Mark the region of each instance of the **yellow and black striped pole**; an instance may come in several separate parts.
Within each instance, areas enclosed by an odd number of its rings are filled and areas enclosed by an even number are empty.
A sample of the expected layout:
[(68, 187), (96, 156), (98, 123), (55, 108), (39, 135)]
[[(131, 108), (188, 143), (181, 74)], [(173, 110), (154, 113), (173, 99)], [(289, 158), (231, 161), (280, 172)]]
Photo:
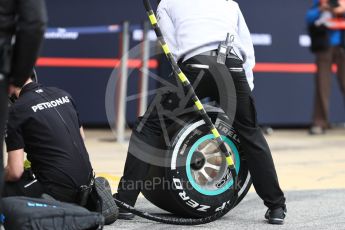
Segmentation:
[(213, 134), (219, 145), (220, 149), (225, 156), (235, 182), (234, 184), (236, 187), (237, 174), (234, 162), (231, 153), (229, 153), (220, 134), (205, 111), (204, 107), (198, 98), (193, 88), (185, 74), (182, 71), (176, 62), (165, 40), (159, 27), (158, 22), (149, 0), (143, 0), (148, 16), (153, 27), (159, 42), (171, 65), (174, 71), (183, 85), (187, 91), (192, 93), (192, 99), (197, 109), (200, 113), (207, 126), (208, 126)]

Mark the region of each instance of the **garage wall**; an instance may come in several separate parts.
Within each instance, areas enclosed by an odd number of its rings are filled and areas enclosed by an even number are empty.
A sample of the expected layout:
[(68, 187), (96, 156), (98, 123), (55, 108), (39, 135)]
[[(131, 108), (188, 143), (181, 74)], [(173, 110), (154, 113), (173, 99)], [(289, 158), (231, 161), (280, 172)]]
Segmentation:
[[(147, 18), (140, 1), (116, 0), (102, 0), (98, 1), (84, 0), (77, 0), (71, 1), (62, 0), (58, 1), (47, 1), (49, 17), (49, 29), (38, 67), (41, 83), (57, 86), (67, 90), (72, 94), (77, 102), (83, 122), (90, 125), (107, 125), (104, 102), (105, 90), (109, 77), (113, 69), (109, 62), (119, 58), (119, 34), (114, 25), (121, 25), (122, 21), (129, 20), (133, 27), (133, 32), (138, 32), (138, 27)], [(306, 125), (311, 122), (314, 85), (314, 73), (313, 58), (308, 49), (308, 40), (304, 18), (305, 13), (312, 1), (289, 0), (291, 1), (263, 0), (259, 1), (241, 0), (239, 2), (248, 25), (253, 35), (255, 46), (257, 61), (255, 76), (255, 93), (258, 110), (259, 119), (262, 123), (276, 125)], [(344, 103), (334, 77), (331, 101), (331, 122), (345, 122)], [(137, 93), (139, 76), (138, 70), (134, 70), (129, 79), (129, 96)], [(137, 100), (128, 103), (127, 119), (130, 123), (134, 121), (137, 113)], [(89, 66), (85, 63), (92, 60), (105, 65), (97, 66)], [(139, 44), (132, 36), (131, 47)], [(68, 28), (79, 32), (68, 34)], [(155, 82), (150, 82), (150, 89), (155, 88)]]

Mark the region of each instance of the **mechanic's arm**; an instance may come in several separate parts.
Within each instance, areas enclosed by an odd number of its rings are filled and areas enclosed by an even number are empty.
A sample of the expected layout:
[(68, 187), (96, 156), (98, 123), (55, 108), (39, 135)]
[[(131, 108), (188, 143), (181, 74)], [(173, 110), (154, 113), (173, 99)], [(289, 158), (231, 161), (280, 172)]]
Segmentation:
[(8, 152), (8, 158), (7, 165), (5, 168), (5, 181), (13, 182), (18, 181), (21, 177), (24, 171), (24, 149), (18, 149), (20, 150), (16, 150)]
[[(157, 19), (163, 36), (166, 42), (170, 48), (172, 52), (178, 50), (177, 47), (176, 38), (175, 27), (169, 13), (169, 8), (170, 8), (166, 0), (163, 2), (159, 3), (157, 10)], [(175, 53), (173, 53), (173, 55), (176, 61), (178, 61)]]
[(82, 125), (80, 128), (80, 133), (83, 140), (85, 141), (86, 138), (84, 130)]
[(18, 87), (22, 87), (25, 82), (30, 75), (35, 64), (43, 38), (44, 33), (47, 21), (46, 7), (45, 6), (44, 0), (17, 0), (16, 12), (18, 19), (16, 29), (15, 38), (15, 42), (13, 50), (13, 59), (11, 68), (11, 72), (9, 78), (11, 84)]
[(15, 105), (10, 108), (8, 117), (7, 128), (6, 138), (5, 139), (7, 148), (8, 156), (7, 165), (5, 168), (5, 181), (18, 181), (21, 177), (23, 173), (24, 169), (24, 154), (25, 144), (23, 136), (22, 124), (25, 122), (25, 118), (23, 116), (22, 112), (16, 110)]
[(79, 125), (80, 133), (81, 136), (84, 141), (85, 141), (86, 138), (85, 133), (83, 128), (82, 123), (80, 119), (78, 110), (75, 102), (71, 95), (68, 94), (68, 97), (72, 103), (73, 106), (75, 110)]
[[(251, 36), (251, 34), (245, 20), (241, 10), (238, 5), (239, 4), (236, 4), (238, 15), (238, 38), (241, 42), (243, 46), (243, 47), (240, 48), (245, 52), (246, 58), (245, 62), (243, 65), (248, 81), (248, 83), (252, 91), (254, 88), (254, 84), (253, 67), (254, 69), (256, 63), (255, 59), (255, 55), (254, 48)], [(237, 43), (237, 38), (235, 38), (234, 42)], [(241, 53), (242, 59), (244, 59), (242, 55)]]
[(326, 10), (325, 9), (325, 7), (321, 6), (319, 7), (315, 6), (313, 7), (307, 11), (305, 18), (307, 23), (308, 24), (310, 25), (315, 23), (315, 21), (319, 19), (321, 15), (322, 11)]

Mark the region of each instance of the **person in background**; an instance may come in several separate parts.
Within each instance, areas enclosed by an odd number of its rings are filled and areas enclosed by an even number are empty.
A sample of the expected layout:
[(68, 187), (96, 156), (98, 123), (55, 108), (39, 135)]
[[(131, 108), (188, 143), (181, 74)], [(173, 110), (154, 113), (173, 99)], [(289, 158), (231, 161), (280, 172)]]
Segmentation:
[(22, 87), (24, 84), (27, 78), (31, 73), (40, 49), (47, 21), (47, 15), (44, 0), (1, 0), (0, 3), (0, 191), (2, 190), (3, 180), (3, 141), (7, 116), (8, 98), (8, 91), (9, 87), (13, 91), (14, 87)]
[[(285, 196), (280, 187), (271, 152), (258, 124), (255, 105), (252, 93), (254, 87), (252, 70), (255, 64), (254, 49), (249, 30), (239, 6), (236, 1), (208, 0), (161, 0), (158, 6), (157, 14), (160, 27), (172, 54), (179, 63), (181, 68), (193, 85), (197, 80), (200, 70), (196, 69), (191, 69), (187, 66), (211, 66), (218, 58), (219, 52), (224, 52), (224, 64), (228, 68), (235, 86), (237, 103), (234, 127), (238, 132), (243, 150), (246, 154), (248, 165), (256, 191), (268, 209), (264, 217), (271, 224), (283, 224), (287, 213)], [(144, 181), (149, 168), (148, 164), (136, 158), (143, 149), (131, 147), (135, 144), (135, 137), (149, 143), (164, 135), (159, 123), (159, 118), (156, 113), (152, 113), (148, 110), (145, 114), (149, 116), (140, 132), (134, 127), (130, 147), (128, 152), (124, 170), (115, 198), (134, 206), (141, 191), (140, 187), (130, 188), (132, 182)], [(214, 77), (210, 72), (206, 71), (205, 75), (194, 90), (201, 100), (209, 98), (219, 104), (219, 94)], [(226, 38), (228, 33), (234, 36), (233, 46), (229, 49), (229, 44), (223, 49), (218, 48)], [(120, 210), (120, 218), (131, 219), (131, 215)], [(167, 99), (161, 104), (169, 104)]]
[[(337, 74), (339, 85), (345, 101), (345, 30), (329, 23), (331, 19), (340, 18), (345, 20), (345, 0), (314, 0), (313, 6), (307, 11), (306, 18), (312, 43), (311, 50), (315, 55), (315, 62), (317, 66), (315, 93), (315, 99), (313, 120), (313, 124), (309, 131), (313, 135), (317, 135), (324, 134), (329, 127), (329, 102), (332, 74), (332, 65), (337, 64)], [(344, 105), (338, 105), (344, 109)]]
[[(60, 89), (52, 87), (47, 87), (32, 81), (30, 77), (22, 87), (14, 87), (14, 94), (17, 99), (10, 107), (7, 125), (6, 140), (8, 159), (5, 169), (5, 184), (3, 192), (3, 197), (14, 196), (23, 196), (40, 198), (46, 194), (60, 201), (78, 204), (87, 208), (92, 211), (99, 211), (105, 218), (105, 224), (112, 224), (117, 218), (117, 207), (112, 197), (111, 189), (107, 180), (101, 177), (95, 178), (86, 147), (84, 141), (84, 133), (74, 101), (68, 93)], [(24, 161), (25, 152), (32, 166), (25, 168)]]

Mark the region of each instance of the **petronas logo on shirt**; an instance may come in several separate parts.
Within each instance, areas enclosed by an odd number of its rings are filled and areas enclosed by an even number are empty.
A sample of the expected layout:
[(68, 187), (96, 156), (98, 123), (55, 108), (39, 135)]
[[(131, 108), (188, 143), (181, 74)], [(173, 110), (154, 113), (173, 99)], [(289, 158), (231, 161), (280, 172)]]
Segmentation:
[(31, 107), (34, 112), (41, 111), (43, 110), (57, 107), (67, 103), (70, 103), (68, 96), (65, 96), (52, 101), (48, 102), (41, 103)]

